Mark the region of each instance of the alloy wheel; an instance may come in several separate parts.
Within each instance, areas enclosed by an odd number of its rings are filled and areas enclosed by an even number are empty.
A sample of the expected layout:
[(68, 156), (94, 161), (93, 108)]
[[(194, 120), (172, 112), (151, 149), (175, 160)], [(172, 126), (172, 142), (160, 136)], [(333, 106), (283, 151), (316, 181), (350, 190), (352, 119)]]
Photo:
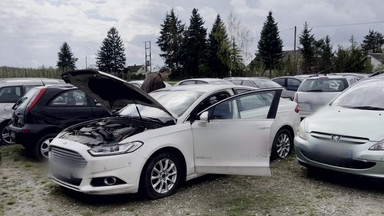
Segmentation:
[(153, 168), (151, 172), (151, 184), (153, 189), (158, 193), (166, 193), (171, 190), (174, 186), (176, 182), (177, 178), (177, 167), (173, 161), (167, 158), (165, 158), (158, 161)]
[(40, 150), (40, 151), (43, 157), (47, 159), (48, 158), (49, 150), (49, 146), (51, 142), (53, 139), (53, 137), (51, 137), (46, 139), (41, 143)]
[(277, 156), (278, 154), (279, 158), (283, 158), (287, 157), (290, 151), (291, 146), (290, 142), (291, 144), (290, 136), (286, 133), (281, 133), (278, 138), (277, 141), (276, 148)]

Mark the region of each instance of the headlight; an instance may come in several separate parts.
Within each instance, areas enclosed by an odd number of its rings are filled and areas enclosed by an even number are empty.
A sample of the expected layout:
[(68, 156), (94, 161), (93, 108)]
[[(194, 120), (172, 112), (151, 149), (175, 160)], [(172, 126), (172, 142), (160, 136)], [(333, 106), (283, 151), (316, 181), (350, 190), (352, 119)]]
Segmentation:
[(297, 133), (299, 137), (303, 139), (303, 140), (307, 140), (306, 125), (305, 126), (306, 119), (303, 119), (300, 124), (298, 129), (298, 133)]
[(143, 142), (139, 141), (134, 141), (132, 142), (125, 143), (121, 143), (114, 145), (101, 145), (93, 147), (89, 150), (87, 151), (93, 156), (107, 156), (120, 154), (129, 153), (134, 151), (141, 147), (143, 144)]
[(369, 148), (369, 150), (384, 150), (384, 140), (382, 140), (378, 142)]

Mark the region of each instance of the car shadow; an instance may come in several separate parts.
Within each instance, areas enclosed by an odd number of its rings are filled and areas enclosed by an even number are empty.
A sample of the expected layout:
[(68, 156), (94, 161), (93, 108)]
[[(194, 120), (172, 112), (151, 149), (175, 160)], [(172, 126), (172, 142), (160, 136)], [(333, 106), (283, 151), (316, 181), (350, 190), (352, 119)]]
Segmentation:
[(375, 178), (371, 177), (361, 176), (350, 174), (342, 173), (334, 171), (311, 167), (310, 169), (307, 169), (307, 177), (311, 179), (316, 181), (320, 181), (347, 188), (364, 191), (368, 192), (384, 194), (384, 179)]
[[(74, 202), (80, 203), (86, 205), (98, 206), (109, 205), (120, 205), (130, 203), (136, 203), (146, 201), (152, 201), (139, 193), (135, 194), (129, 194), (107, 195), (94, 195), (86, 194), (75, 191), (59, 186), (57, 186), (52, 193), (55, 194), (59, 194)], [(176, 193), (182, 193), (182, 191), (187, 190), (192, 187), (197, 187), (201, 184), (205, 184), (208, 182), (214, 181), (221, 178), (227, 176), (225, 175), (209, 174), (202, 176), (183, 183), (177, 191), (176, 189)]]

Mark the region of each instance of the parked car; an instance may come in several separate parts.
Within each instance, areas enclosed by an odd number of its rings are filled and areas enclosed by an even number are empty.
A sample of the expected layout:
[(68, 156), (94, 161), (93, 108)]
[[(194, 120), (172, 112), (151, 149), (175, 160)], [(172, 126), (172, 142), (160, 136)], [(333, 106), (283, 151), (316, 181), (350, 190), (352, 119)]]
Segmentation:
[(13, 112), (12, 107), (13, 105), (18, 99), (32, 88), (38, 86), (42, 86), (50, 84), (55, 84), (64, 83), (62, 79), (39, 78), (2, 78), (0, 81), (0, 140), (0, 144), (10, 144), (11, 140), (7, 126), (10, 124), (11, 117)]
[[(142, 84), (144, 81), (145, 80), (135, 80), (128, 82), (132, 84), (135, 85), (140, 88)], [(172, 85), (166, 82), (164, 82), (164, 83), (166, 87), (166, 88), (171, 87), (172, 87)]]
[[(281, 88), (283, 87), (279, 84), (273, 81), (268, 78), (264, 77), (230, 77), (226, 78), (223, 78), (237, 85), (242, 85), (254, 87), (259, 88)], [(285, 89), (283, 89), (281, 96), (281, 97), (293, 100), (293, 96), (292, 99), (291, 99), (289, 95)]]
[(182, 80), (176, 83), (174, 86), (184, 85), (201, 84), (215, 84), (219, 85), (228, 84), (234, 84), (230, 82), (229, 81), (218, 78), (194, 78), (192, 79), (188, 79)]
[(120, 79), (99, 71), (84, 70), (63, 73), (63, 79), (85, 91), (107, 108), (123, 108), (115, 116), (77, 124), (65, 129), (50, 144), (51, 148), (49, 159), (50, 172), (49, 177), (56, 183), (67, 188), (89, 194), (112, 194), (141, 192), (152, 199), (170, 196), (184, 180), (189, 180), (204, 174), (211, 173), (250, 175), (270, 175), (269, 164), (271, 149), (271, 138), (277, 140), (275, 147), (290, 146), (290, 139), (299, 123), (299, 116), (294, 114), (295, 103), (280, 98), (281, 89), (266, 89), (260, 90), (249, 87), (230, 85), (191, 85), (160, 89), (149, 94)]
[(277, 83), (284, 87), (286, 91), (283, 92), (283, 97), (289, 98), (292, 100), (294, 100), (294, 96), (297, 90), (301, 83), (306, 77), (307, 76), (283, 76), (279, 77), (276, 77), (271, 80)]
[(320, 108), (328, 103), (345, 89), (357, 81), (355, 76), (331, 76), (322, 76), (310, 77), (304, 80), (299, 87), (295, 94), (294, 101), (297, 102), (301, 118), (304, 118), (310, 115), (316, 111)]
[(105, 117), (111, 115), (100, 104), (96, 104), (94, 100), (87, 95), (82, 91), (71, 85), (53, 85), (33, 88), (18, 101), (15, 105), (11, 123), (8, 127), (13, 142), (23, 145), (29, 154), (39, 159), (47, 158), (50, 141), (61, 131), (65, 128), (73, 124), (96, 118)]
[(384, 178), (384, 163), (383, 159), (384, 151), (384, 134), (382, 128), (384, 121), (383, 115), (384, 111), (384, 101), (380, 99), (384, 97), (384, 77), (377, 76), (360, 81), (343, 92), (327, 105), (312, 115), (305, 118), (301, 123), (295, 141), (295, 151), (297, 159), (300, 163), (310, 169), (314, 167), (346, 173), (372, 177)]

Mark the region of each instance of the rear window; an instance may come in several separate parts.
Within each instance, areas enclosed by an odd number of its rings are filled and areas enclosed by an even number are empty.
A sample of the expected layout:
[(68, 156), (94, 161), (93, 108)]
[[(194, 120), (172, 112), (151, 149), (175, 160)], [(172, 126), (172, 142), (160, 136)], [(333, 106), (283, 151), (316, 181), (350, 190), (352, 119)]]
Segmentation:
[(37, 95), (40, 89), (41, 88), (33, 88), (29, 91), (16, 102), (14, 106), (14, 109), (19, 108), (25, 109), (27, 106), (29, 102), (33, 98)]
[(298, 90), (298, 91), (305, 92), (340, 92), (347, 88), (348, 84), (345, 78), (321, 78), (317, 79), (306, 79), (300, 86)]

